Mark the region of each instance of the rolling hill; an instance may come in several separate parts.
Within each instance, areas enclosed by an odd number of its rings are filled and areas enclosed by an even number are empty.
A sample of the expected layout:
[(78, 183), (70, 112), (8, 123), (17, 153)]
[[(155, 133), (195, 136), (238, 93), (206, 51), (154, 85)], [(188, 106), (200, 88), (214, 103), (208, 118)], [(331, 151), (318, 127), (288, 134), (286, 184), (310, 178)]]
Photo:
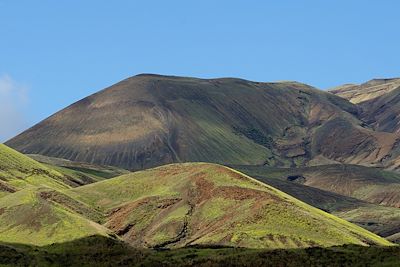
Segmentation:
[(306, 167), (293, 169), (287, 168), (276, 168), (264, 166), (233, 166), (234, 168), (243, 172), (263, 182), (273, 186), (307, 203), (347, 220), (382, 236), (387, 237), (400, 232), (400, 210), (398, 206), (400, 175), (394, 172), (354, 165), (323, 165), (321, 166)]
[(12, 193), (27, 187), (42, 186), (47, 186), (51, 188), (60, 189), (68, 188), (74, 183), (62, 174), (37, 162), (30, 158), (0, 143), (0, 196)]
[[(289, 248), (351, 244), (362, 245), (391, 245), (388, 241), (364, 229), (308, 205), (272, 187), (259, 182), (230, 168), (208, 163), (196, 163), (174, 164), (128, 174), (74, 188), (62, 182), (65, 176), (1, 144), (1, 157), (2, 183), (9, 185), (20, 185), (15, 191), (8, 191), (0, 197), (0, 241), (4, 242), (44, 246), (98, 235), (113, 239), (119, 238), (137, 247), (158, 248), (173, 248), (194, 245), (212, 245), (257, 248)], [(33, 169), (35, 176), (29, 174)]]
[(108, 236), (111, 232), (104, 227), (90, 220), (68, 208), (63, 202), (57, 203), (57, 199), (52, 197), (51, 191), (46, 188), (38, 188), (30, 187), (0, 198), (0, 241), (11, 243), (29, 244), (39, 246), (65, 242), (94, 235)]
[[(106, 178), (90, 173), (88, 169), (81, 169), (81, 171), (60, 167), (49, 164), (43, 164), (0, 143), (0, 197), (29, 187), (41, 187), (45, 186), (50, 188), (59, 190), (71, 188), (105, 179)], [(121, 171), (120, 173), (125, 173), (127, 172)]]
[(400, 154), (396, 144), (398, 136), (394, 134), (374, 131), (360, 119), (360, 108), (345, 99), (300, 83), (292, 82), (263, 83), (231, 78), (215, 79), (202, 79), (144, 74), (132, 77), (81, 100), (57, 113), (16, 137), (10, 140), (6, 144), (24, 153), (37, 154), (83, 162), (115, 166), (133, 170), (138, 170), (175, 162), (211, 162), (223, 164), (243, 164), (293, 167), (338, 162), (396, 168), (400, 162), (395, 161)]
[(68, 190), (73, 187), (81, 185), (75, 177), (57, 171), (13, 150), (0, 143), (0, 241), (14, 243), (19, 243), (37, 245), (47, 245), (56, 242), (64, 242), (93, 235), (108, 236), (109, 230), (93, 221), (98, 220), (101, 216), (83, 203), (76, 201), (61, 193), (62, 190)]
[(103, 224), (127, 242), (136, 246), (155, 248), (170, 248), (194, 245), (216, 245), (258, 248), (289, 248), (315, 246), (329, 246), (349, 243), (365, 245), (370, 244), (389, 244), (387, 241), (361, 228), (308, 205), (270, 186), (266, 185), (236, 171), (223, 166), (206, 163), (187, 163), (169, 165), (125, 175), (96, 183), (64, 191), (69, 196), (106, 214)]

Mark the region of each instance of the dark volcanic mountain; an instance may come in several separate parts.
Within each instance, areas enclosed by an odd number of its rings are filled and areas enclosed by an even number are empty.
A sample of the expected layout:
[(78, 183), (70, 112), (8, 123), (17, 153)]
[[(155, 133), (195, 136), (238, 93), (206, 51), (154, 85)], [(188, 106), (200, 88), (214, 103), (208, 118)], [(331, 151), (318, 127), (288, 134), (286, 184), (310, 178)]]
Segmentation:
[(262, 83), (230, 78), (218, 79), (204, 79), (151, 75), (138, 75), (118, 83), (84, 99), (68, 107), (7, 142), (6, 144), (24, 153), (52, 156), (76, 161), (116, 166), (131, 169), (141, 169), (173, 162), (200, 161), (228, 164), (244, 164), (295, 167), (339, 162), (397, 168), (396, 159), (400, 152), (397, 143), (398, 135), (391, 133), (376, 132), (367, 124), (361, 120), (361, 108), (342, 98), (306, 85), (294, 82)]

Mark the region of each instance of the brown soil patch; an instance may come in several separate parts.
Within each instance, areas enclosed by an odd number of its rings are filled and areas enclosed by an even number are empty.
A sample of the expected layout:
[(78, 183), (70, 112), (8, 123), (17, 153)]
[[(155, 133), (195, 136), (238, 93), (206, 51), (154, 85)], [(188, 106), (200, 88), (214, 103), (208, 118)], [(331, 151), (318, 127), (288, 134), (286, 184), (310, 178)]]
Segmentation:
[(134, 202), (129, 203), (119, 207), (112, 210), (108, 216), (108, 220), (106, 224), (108, 228), (120, 235), (124, 235), (128, 233), (134, 225), (132, 224), (126, 224), (129, 217), (133, 210), (141, 206), (146, 205), (154, 205), (154, 209), (160, 209), (159, 213), (160, 212), (177, 203), (183, 199), (179, 198), (165, 199), (160, 199), (157, 197), (146, 197), (148, 198), (141, 199)]
[(191, 177), (195, 184), (195, 188), (192, 188), (188, 193), (188, 201), (191, 203), (195, 203), (197, 204), (209, 199), (212, 197), (212, 192), (214, 188), (214, 184), (213, 182), (208, 180), (207, 178), (207, 174), (202, 172), (200, 172)]
[(253, 189), (239, 187), (237, 186), (223, 186), (216, 188), (213, 192), (213, 196), (215, 196), (237, 200), (256, 199), (260, 200), (263, 199), (277, 199), (277, 197), (273, 195), (266, 192)]
[(12, 187), (7, 184), (3, 183), (0, 180), (0, 191), (3, 191), (13, 193), (17, 191), (16, 189)]

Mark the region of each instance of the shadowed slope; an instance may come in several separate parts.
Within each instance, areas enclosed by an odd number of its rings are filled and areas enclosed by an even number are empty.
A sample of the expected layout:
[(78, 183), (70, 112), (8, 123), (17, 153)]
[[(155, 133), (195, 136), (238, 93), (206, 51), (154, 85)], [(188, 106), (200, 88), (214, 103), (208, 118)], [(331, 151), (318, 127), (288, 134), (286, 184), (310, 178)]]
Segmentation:
[(93, 182), (99, 181), (129, 173), (129, 171), (115, 167), (109, 166), (103, 166), (80, 162), (76, 162), (59, 158), (49, 157), (41, 155), (34, 154), (30, 154), (26, 155), (33, 159), (44, 164), (49, 166), (50, 168), (58, 170), (64, 174), (71, 176), (78, 180), (82, 180), (82, 184), (87, 184)]
[(400, 81), (398, 87), (390, 92), (387, 93), (381, 96), (362, 103), (361, 104), (362, 110), (363, 108), (362, 118), (373, 127), (376, 130), (400, 134)]
[(185, 266), (212, 267), (229, 266), (234, 267), (245, 266), (249, 267), (272, 266), (296, 267), (301, 266), (363, 267), (368, 266), (398, 266), (400, 254), (400, 247), (368, 247), (347, 245), (339, 247), (323, 248), (287, 249), (270, 250), (266, 249), (231, 248), (221, 247), (196, 247), (159, 251), (147, 249), (135, 249), (117, 240), (109, 239), (99, 236), (93, 236), (69, 242), (42, 247), (24, 246), (17, 244), (0, 244), (0, 265), (11, 266), (132, 266), (151, 267), (155, 266), (174, 267)]
[(251, 247), (268, 247), (272, 248), (285, 247), (327, 246), (350, 243), (357, 244), (390, 244), (386, 241), (359, 227), (307, 205), (271, 187), (223, 166), (203, 163), (169, 165), (149, 170), (137, 172), (97, 183), (70, 190), (66, 193), (72, 197), (99, 209), (108, 214), (104, 225), (131, 244), (147, 247), (178, 247), (205, 244)]
[(234, 166), (252, 176), (263, 177), (269, 177), (278, 178), (285, 181), (293, 182), (345, 196), (351, 197), (371, 203), (400, 208), (400, 174), (391, 171), (387, 171), (380, 169), (354, 165), (334, 164), (336, 165), (326, 165), (298, 168), (294, 169), (286, 168), (271, 168), (264, 166)]

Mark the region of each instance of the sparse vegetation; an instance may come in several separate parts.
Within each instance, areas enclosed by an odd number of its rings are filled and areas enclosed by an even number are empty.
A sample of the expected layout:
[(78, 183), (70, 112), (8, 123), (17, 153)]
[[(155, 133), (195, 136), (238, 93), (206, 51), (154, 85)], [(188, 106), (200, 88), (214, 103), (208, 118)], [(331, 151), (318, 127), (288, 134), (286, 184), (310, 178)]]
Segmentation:
[(193, 266), (206, 267), (229, 266), (235, 267), (244, 266), (252, 267), (265, 266), (280, 266), (291, 267), (306, 266), (335, 267), (339, 266), (348, 267), (363, 267), (367, 266), (382, 267), (397, 267), (400, 259), (400, 247), (367, 247), (351, 245), (327, 248), (283, 249), (274, 250), (218, 247), (193, 247), (160, 251), (145, 249), (136, 249), (116, 240), (95, 236), (60, 244), (56, 244), (44, 247), (26, 246), (15, 244), (0, 244), (0, 265), (5, 266), (126, 266), (180, 266)]

